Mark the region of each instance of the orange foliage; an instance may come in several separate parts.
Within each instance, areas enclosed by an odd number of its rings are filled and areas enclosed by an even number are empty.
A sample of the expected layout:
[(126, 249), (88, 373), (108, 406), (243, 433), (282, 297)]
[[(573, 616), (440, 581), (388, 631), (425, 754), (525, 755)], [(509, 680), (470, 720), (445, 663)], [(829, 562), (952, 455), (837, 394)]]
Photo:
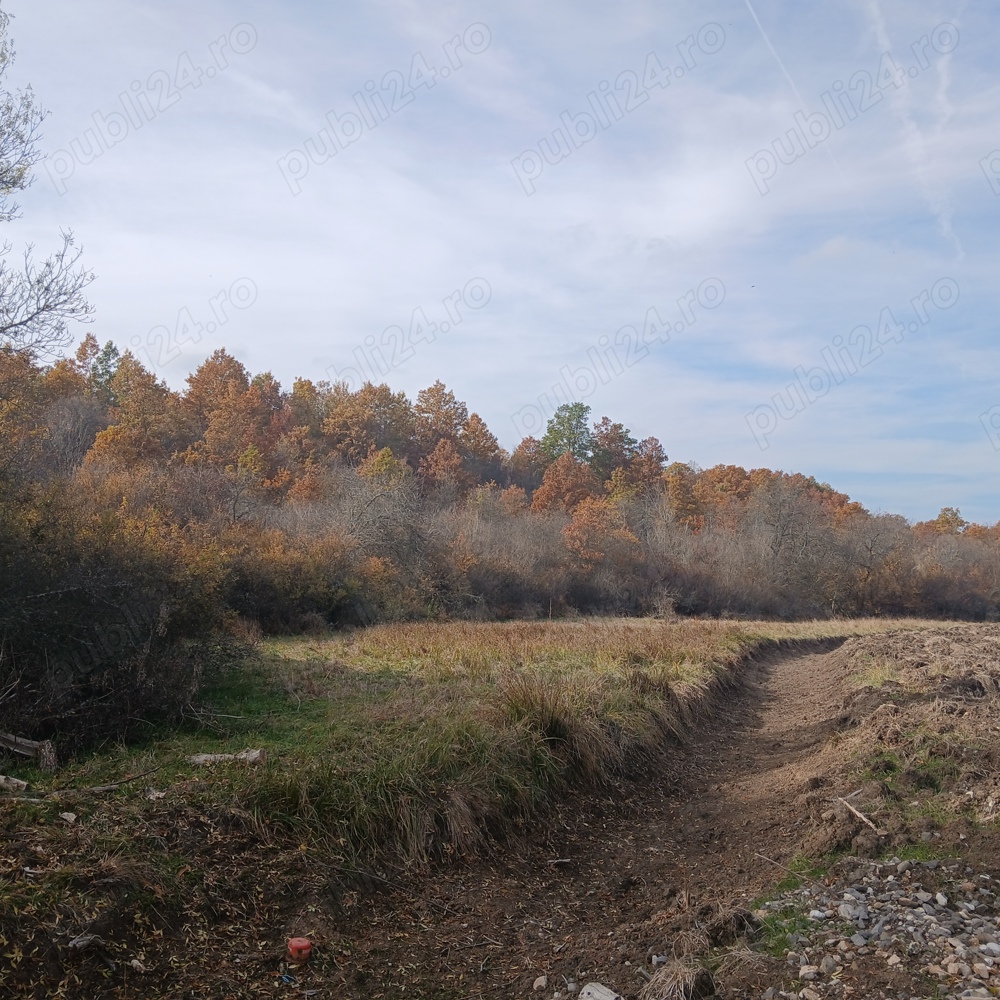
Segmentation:
[(618, 507), (607, 498), (590, 496), (583, 498), (574, 509), (571, 522), (563, 528), (563, 535), (569, 549), (575, 553), (585, 565), (591, 567), (605, 559), (611, 546), (638, 546), (638, 540), (627, 527)]
[(536, 511), (561, 510), (571, 512), (585, 498), (599, 495), (601, 491), (599, 482), (588, 464), (579, 461), (569, 452), (564, 452), (546, 469), (541, 486), (535, 491), (532, 501), (532, 509)]

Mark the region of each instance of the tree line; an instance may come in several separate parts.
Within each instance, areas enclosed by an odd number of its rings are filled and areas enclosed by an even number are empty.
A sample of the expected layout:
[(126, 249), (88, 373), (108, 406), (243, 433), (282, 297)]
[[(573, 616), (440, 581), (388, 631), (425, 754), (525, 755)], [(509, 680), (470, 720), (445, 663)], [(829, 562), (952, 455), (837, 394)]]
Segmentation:
[(183, 391), (173, 391), (131, 355), (87, 335), (73, 356), (44, 359), (32, 348), (6, 342), (0, 353), (0, 709), (40, 736), (79, 725), (118, 731), (152, 704), (184, 706), (204, 669), (234, 636), (308, 631), (400, 619), (460, 616), (495, 618), (587, 613), (788, 617), (887, 614), (994, 617), (998, 609), (998, 526), (969, 525), (954, 508), (916, 526), (899, 516), (871, 513), (831, 487), (803, 474), (721, 465), (708, 469), (669, 460), (658, 439), (636, 440), (626, 426), (575, 402), (558, 408), (541, 439), (526, 437), (508, 454), (480, 417), (439, 380), (410, 399), (386, 385), (349, 386), (298, 379), (287, 391), (268, 373), (252, 376), (232, 354), (219, 349), (189, 376)]

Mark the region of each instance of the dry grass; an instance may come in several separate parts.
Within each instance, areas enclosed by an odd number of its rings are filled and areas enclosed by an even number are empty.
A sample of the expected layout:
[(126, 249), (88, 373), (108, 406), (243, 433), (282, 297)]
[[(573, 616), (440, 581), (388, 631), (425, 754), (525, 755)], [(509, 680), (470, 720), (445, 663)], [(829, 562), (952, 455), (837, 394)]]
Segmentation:
[(858, 688), (867, 687), (880, 688), (889, 683), (900, 683), (900, 669), (899, 664), (892, 660), (883, 658), (874, 658), (867, 663), (859, 670), (851, 676), (851, 683), (853, 687)]
[[(328, 637), (289, 638), (264, 642), (259, 660), (211, 682), (186, 728), (160, 734), (142, 749), (100, 754), (58, 775), (59, 784), (100, 784), (155, 767), (166, 786), (198, 777), (207, 797), (247, 811), (263, 835), (283, 830), (356, 864), (381, 856), (403, 861), (472, 854), (540, 815), (570, 786), (599, 783), (657, 762), (703, 718), (740, 661), (785, 643), (873, 633), (897, 624), (881, 620), (762, 623), (711, 620), (582, 619), (565, 621), (385, 625)], [(249, 745), (267, 750), (268, 764), (259, 768), (223, 767), (196, 773), (183, 760), (189, 753), (238, 751)], [(42, 788), (52, 779), (30, 774)]]
[(696, 1000), (696, 998), (706, 998), (715, 994), (714, 989), (703, 986), (700, 981), (708, 974), (695, 962), (671, 959), (657, 971), (639, 993), (640, 1000)]
[(925, 623), (876, 620), (838, 620), (788, 624), (698, 620), (584, 619), (565, 621), (385, 625), (326, 638), (282, 639), (265, 643), (265, 665), (300, 714), (337, 722), (341, 736), (334, 738), (319, 725), (292, 727), (280, 770), (269, 769), (239, 787), (241, 804), (258, 815), (275, 817), (342, 845), (355, 857), (369, 855), (379, 843), (409, 858), (471, 853), (543, 810), (551, 799), (571, 784), (598, 783), (657, 760), (698, 723), (738, 662), (784, 643), (871, 634), (898, 625), (920, 627)]

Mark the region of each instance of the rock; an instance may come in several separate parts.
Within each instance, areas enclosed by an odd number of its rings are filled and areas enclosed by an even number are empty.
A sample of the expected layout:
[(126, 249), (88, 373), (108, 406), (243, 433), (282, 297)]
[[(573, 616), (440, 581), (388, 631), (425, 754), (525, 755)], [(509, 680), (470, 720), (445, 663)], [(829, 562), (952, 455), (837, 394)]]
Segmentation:
[(580, 1000), (625, 1000), (622, 996), (604, 985), (597, 983), (588, 983), (583, 988), (580, 994)]
[(896, 866), (896, 870), (897, 874), (902, 874), (912, 869), (913, 865), (911, 861), (906, 860), (899, 862)]
[(533, 990), (538, 991), (545, 989), (548, 985), (548, 977), (545, 975), (540, 975), (535, 980), (533, 984)]
[[(977, 873), (961, 864), (904, 863), (898, 857), (887, 863), (827, 878), (808, 887), (798, 888), (764, 905), (770, 912), (793, 909), (800, 919), (807, 915), (813, 922), (808, 936), (798, 932), (788, 934), (787, 971), (799, 979), (799, 992), (784, 992), (778, 986), (765, 995), (765, 1000), (807, 1000), (812, 996), (847, 1000), (851, 988), (864, 997), (866, 956), (879, 956), (895, 976), (921, 974), (936, 977), (940, 984), (936, 994), (943, 998), (1000, 995), (1000, 896), (994, 879)], [(921, 874), (938, 871), (930, 892), (920, 883)], [(936, 995), (918, 991), (916, 981), (909, 986), (921, 997)], [(899, 1000), (911, 995), (905, 988), (899, 991)], [(857, 931), (849, 937), (844, 925)]]

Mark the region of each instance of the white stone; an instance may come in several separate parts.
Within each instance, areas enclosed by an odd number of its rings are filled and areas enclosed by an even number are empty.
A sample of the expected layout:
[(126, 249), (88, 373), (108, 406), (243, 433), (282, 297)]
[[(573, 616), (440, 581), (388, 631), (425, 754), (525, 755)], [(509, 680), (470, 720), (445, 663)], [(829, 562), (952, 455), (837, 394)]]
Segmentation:
[(601, 984), (597, 983), (588, 983), (583, 988), (580, 994), (580, 1000), (623, 1000), (620, 994)]

